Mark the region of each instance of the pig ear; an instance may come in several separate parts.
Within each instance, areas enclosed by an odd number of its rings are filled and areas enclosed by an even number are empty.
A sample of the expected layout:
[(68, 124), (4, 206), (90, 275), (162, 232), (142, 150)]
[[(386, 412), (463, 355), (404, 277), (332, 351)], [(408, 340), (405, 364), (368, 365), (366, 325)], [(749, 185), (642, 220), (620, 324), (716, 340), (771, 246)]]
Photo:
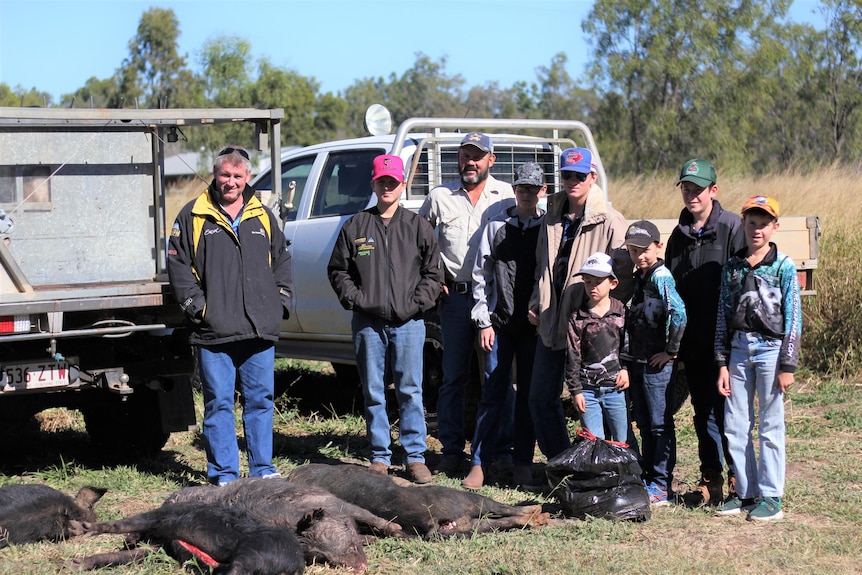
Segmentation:
[(317, 508), (305, 514), (301, 520), (297, 523), (296, 532), (297, 534), (301, 534), (311, 526), (314, 522), (319, 521), (324, 518), (324, 510), (321, 508)]
[(89, 486), (84, 486), (77, 492), (75, 499), (76, 502), (85, 507), (91, 508), (108, 490), (104, 488)]

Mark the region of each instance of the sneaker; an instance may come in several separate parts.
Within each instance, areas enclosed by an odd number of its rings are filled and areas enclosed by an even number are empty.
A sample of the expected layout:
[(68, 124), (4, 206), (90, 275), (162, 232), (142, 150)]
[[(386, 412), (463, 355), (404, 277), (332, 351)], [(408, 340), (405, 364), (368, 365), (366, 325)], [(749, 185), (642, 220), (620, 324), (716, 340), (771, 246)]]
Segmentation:
[(647, 486), (647, 490), (651, 505), (656, 506), (666, 506), (670, 505), (667, 491), (654, 483), (652, 483)]
[(276, 471), (271, 473), (265, 474), (261, 476), (264, 479), (277, 479), (282, 477), (281, 473), (280, 473)]
[(757, 506), (754, 498), (740, 498), (734, 494), (723, 503), (716, 508), (715, 514), (719, 516), (727, 516), (740, 514), (744, 512), (748, 513)]
[(783, 518), (784, 514), (781, 509), (781, 497), (761, 497), (757, 504), (748, 514), (747, 520), (752, 521), (766, 521), (775, 520)]
[(484, 473), (481, 465), (472, 465), (471, 469), (467, 476), (461, 482), (462, 487), (472, 490), (477, 490), (481, 488), (484, 482)]
[(385, 463), (381, 461), (375, 461), (371, 463), (368, 469), (371, 472), (383, 475), (388, 475), (388, 470), (389, 466)]
[(429, 483), (433, 480), (433, 476), (427, 466), (422, 462), (412, 462), (407, 464), (407, 472), (413, 482), (417, 484), (425, 484)]

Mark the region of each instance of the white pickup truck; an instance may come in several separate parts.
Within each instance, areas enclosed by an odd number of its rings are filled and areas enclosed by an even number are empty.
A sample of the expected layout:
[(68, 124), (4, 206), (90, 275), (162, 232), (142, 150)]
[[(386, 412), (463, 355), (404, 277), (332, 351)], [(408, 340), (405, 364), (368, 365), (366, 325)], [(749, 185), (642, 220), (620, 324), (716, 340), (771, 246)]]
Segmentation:
[[(548, 195), (559, 189), (559, 157), (562, 150), (576, 145), (589, 148), (597, 165), (599, 185), (607, 191), (607, 181), (601, 157), (589, 127), (578, 121), (512, 119), (410, 118), (400, 125), (395, 134), (388, 134), (388, 114), (382, 114), (383, 129), (373, 123), (382, 106), (365, 115), (369, 130), (374, 136), (323, 143), (286, 152), (282, 155), (281, 174), (282, 198), (273, 192), (274, 183), (269, 169), (262, 172), (252, 183), (267, 204), (282, 216), (285, 234), (292, 256), (296, 308), (283, 324), (276, 354), (285, 357), (332, 362), (339, 374), (349, 373), (355, 363), (350, 324), (350, 314), (341, 307), (329, 283), (326, 268), (340, 227), (350, 216), (374, 203), (370, 180), (372, 158), (386, 152), (400, 155), (408, 169), (408, 183), (401, 204), (417, 211), (430, 189), (441, 183), (458, 179), (457, 150), (465, 132), (482, 131), (491, 135), (495, 146), (496, 161), (490, 172), (496, 177), (512, 182), (515, 167), (527, 161), (535, 161), (541, 164), (549, 178)], [(793, 245), (797, 251), (790, 254), (799, 265), (804, 285), (811, 289), (810, 273), (817, 265), (817, 218), (783, 218), (781, 230), (793, 230), (795, 241), (779, 240), (783, 247)], [(442, 344), (436, 317), (428, 317), (425, 353), (425, 401), (429, 415), (434, 413), (440, 376)], [(669, 234), (676, 220), (658, 221), (662, 233)]]

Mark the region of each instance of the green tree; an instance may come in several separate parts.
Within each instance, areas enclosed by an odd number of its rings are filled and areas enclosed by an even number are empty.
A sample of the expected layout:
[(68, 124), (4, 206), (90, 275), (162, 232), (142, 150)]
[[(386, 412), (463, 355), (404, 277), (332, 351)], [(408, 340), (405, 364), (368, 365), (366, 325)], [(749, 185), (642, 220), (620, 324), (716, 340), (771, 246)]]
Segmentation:
[(347, 110), (347, 102), (342, 98), (329, 92), (318, 96), (317, 103), (315, 107), (314, 127), (320, 141), (326, 141), (345, 137), (344, 131), (346, 127), (346, 123), (345, 119)]
[(140, 103), (142, 107), (155, 108), (172, 106), (174, 98), (184, 89), (182, 72), (186, 65), (185, 58), (178, 53), (179, 24), (173, 9), (151, 8), (143, 14), (139, 23), (136, 36), (129, 41), (129, 58), (124, 61), (121, 74), (121, 93), (127, 101), (132, 97), (143, 96), (144, 101)]
[(827, 116), (830, 139), (830, 156), (835, 163), (842, 159), (858, 160), (859, 145), (849, 154), (844, 152), (849, 135), (862, 133), (857, 127), (860, 105), (862, 105), (862, 46), (862, 0), (822, 0), (823, 11), (827, 24), (827, 31), (822, 35), (824, 40), (820, 64), (820, 86)]
[[(745, 154), (724, 158), (734, 152), (731, 144), (741, 136), (745, 139), (744, 126), (737, 123), (757, 96), (758, 85), (750, 86), (752, 75), (747, 65), (749, 54), (786, 14), (790, 0), (767, 0), (760, 2), (745, 0), (609, 0), (596, 3), (582, 26), (597, 57), (592, 70), (596, 90), (617, 92), (623, 102), (609, 102), (627, 114), (623, 125), (624, 150), (630, 169), (638, 173), (674, 167), (692, 155), (705, 155), (728, 163)], [(743, 109), (728, 109), (727, 105), (744, 103)], [(611, 113), (607, 105), (603, 105), (602, 114)]]
[(116, 78), (99, 79), (94, 76), (88, 79), (83, 87), (79, 88), (71, 94), (63, 95), (60, 105), (66, 107), (89, 108), (100, 108), (109, 107), (112, 101), (116, 101), (118, 93), (118, 87)]
[(259, 61), (257, 80), (249, 86), (247, 105), (259, 108), (283, 108), (285, 113), (281, 128), (282, 142), (288, 145), (306, 145), (316, 142), (318, 136), (315, 124), (315, 114), (316, 96), (320, 85), (312, 79), (302, 76), (295, 71), (273, 66), (266, 58)]
[(16, 85), (14, 89), (5, 83), (0, 83), (0, 106), (17, 107), (28, 107), (32, 106), (39, 107), (49, 107), (52, 103), (52, 96), (46, 92), (41, 92), (34, 88), (27, 90), (20, 85)]
[(465, 97), (463, 92), (464, 80), (460, 75), (449, 76), (445, 71), (446, 61), (445, 56), (436, 62), (420, 52), (416, 54), (415, 64), (399, 77), (393, 72), (387, 81), (382, 78), (366, 78), (358, 80), (345, 90), (344, 97), (347, 103), (347, 131), (358, 129), (360, 134), (364, 132), (364, 112), (371, 103), (384, 104), (391, 111), (395, 127), (409, 117), (431, 117), (475, 115), (465, 107)]

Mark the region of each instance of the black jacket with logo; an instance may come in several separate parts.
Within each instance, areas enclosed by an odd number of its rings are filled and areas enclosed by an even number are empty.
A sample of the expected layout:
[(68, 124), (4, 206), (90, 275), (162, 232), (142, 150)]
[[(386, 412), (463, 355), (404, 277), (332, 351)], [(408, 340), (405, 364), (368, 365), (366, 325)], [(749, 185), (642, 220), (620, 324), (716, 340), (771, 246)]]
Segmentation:
[(243, 193), (244, 206), (236, 234), (226, 214), (217, 206), (213, 184), (206, 191), (181, 209), (171, 231), (168, 249), (168, 270), (173, 293), (192, 323), (191, 344), (212, 345), (257, 338), (277, 342), (282, 318), (287, 317), (292, 299), (292, 276), (290, 254), (285, 248), (285, 238), (274, 216), (254, 195), (254, 190), (247, 185)]
[(435, 306), (441, 289), (443, 275), (434, 231), (428, 221), (408, 209), (399, 207), (386, 226), (376, 205), (354, 215), (344, 223), (336, 241), (327, 269), (330, 282), (343, 308), (394, 323), (400, 323), (416, 318)]
[(664, 261), (676, 281), (676, 288), (685, 304), (688, 326), (684, 334), (680, 350), (681, 354), (692, 353), (700, 355), (710, 361), (714, 343), (722, 267), (734, 253), (746, 246), (740, 217), (734, 213), (725, 211), (717, 200), (713, 200), (712, 210), (704, 227), (697, 233), (692, 230), (693, 217), (686, 207), (681, 212), (678, 225), (673, 231), (666, 245)]

